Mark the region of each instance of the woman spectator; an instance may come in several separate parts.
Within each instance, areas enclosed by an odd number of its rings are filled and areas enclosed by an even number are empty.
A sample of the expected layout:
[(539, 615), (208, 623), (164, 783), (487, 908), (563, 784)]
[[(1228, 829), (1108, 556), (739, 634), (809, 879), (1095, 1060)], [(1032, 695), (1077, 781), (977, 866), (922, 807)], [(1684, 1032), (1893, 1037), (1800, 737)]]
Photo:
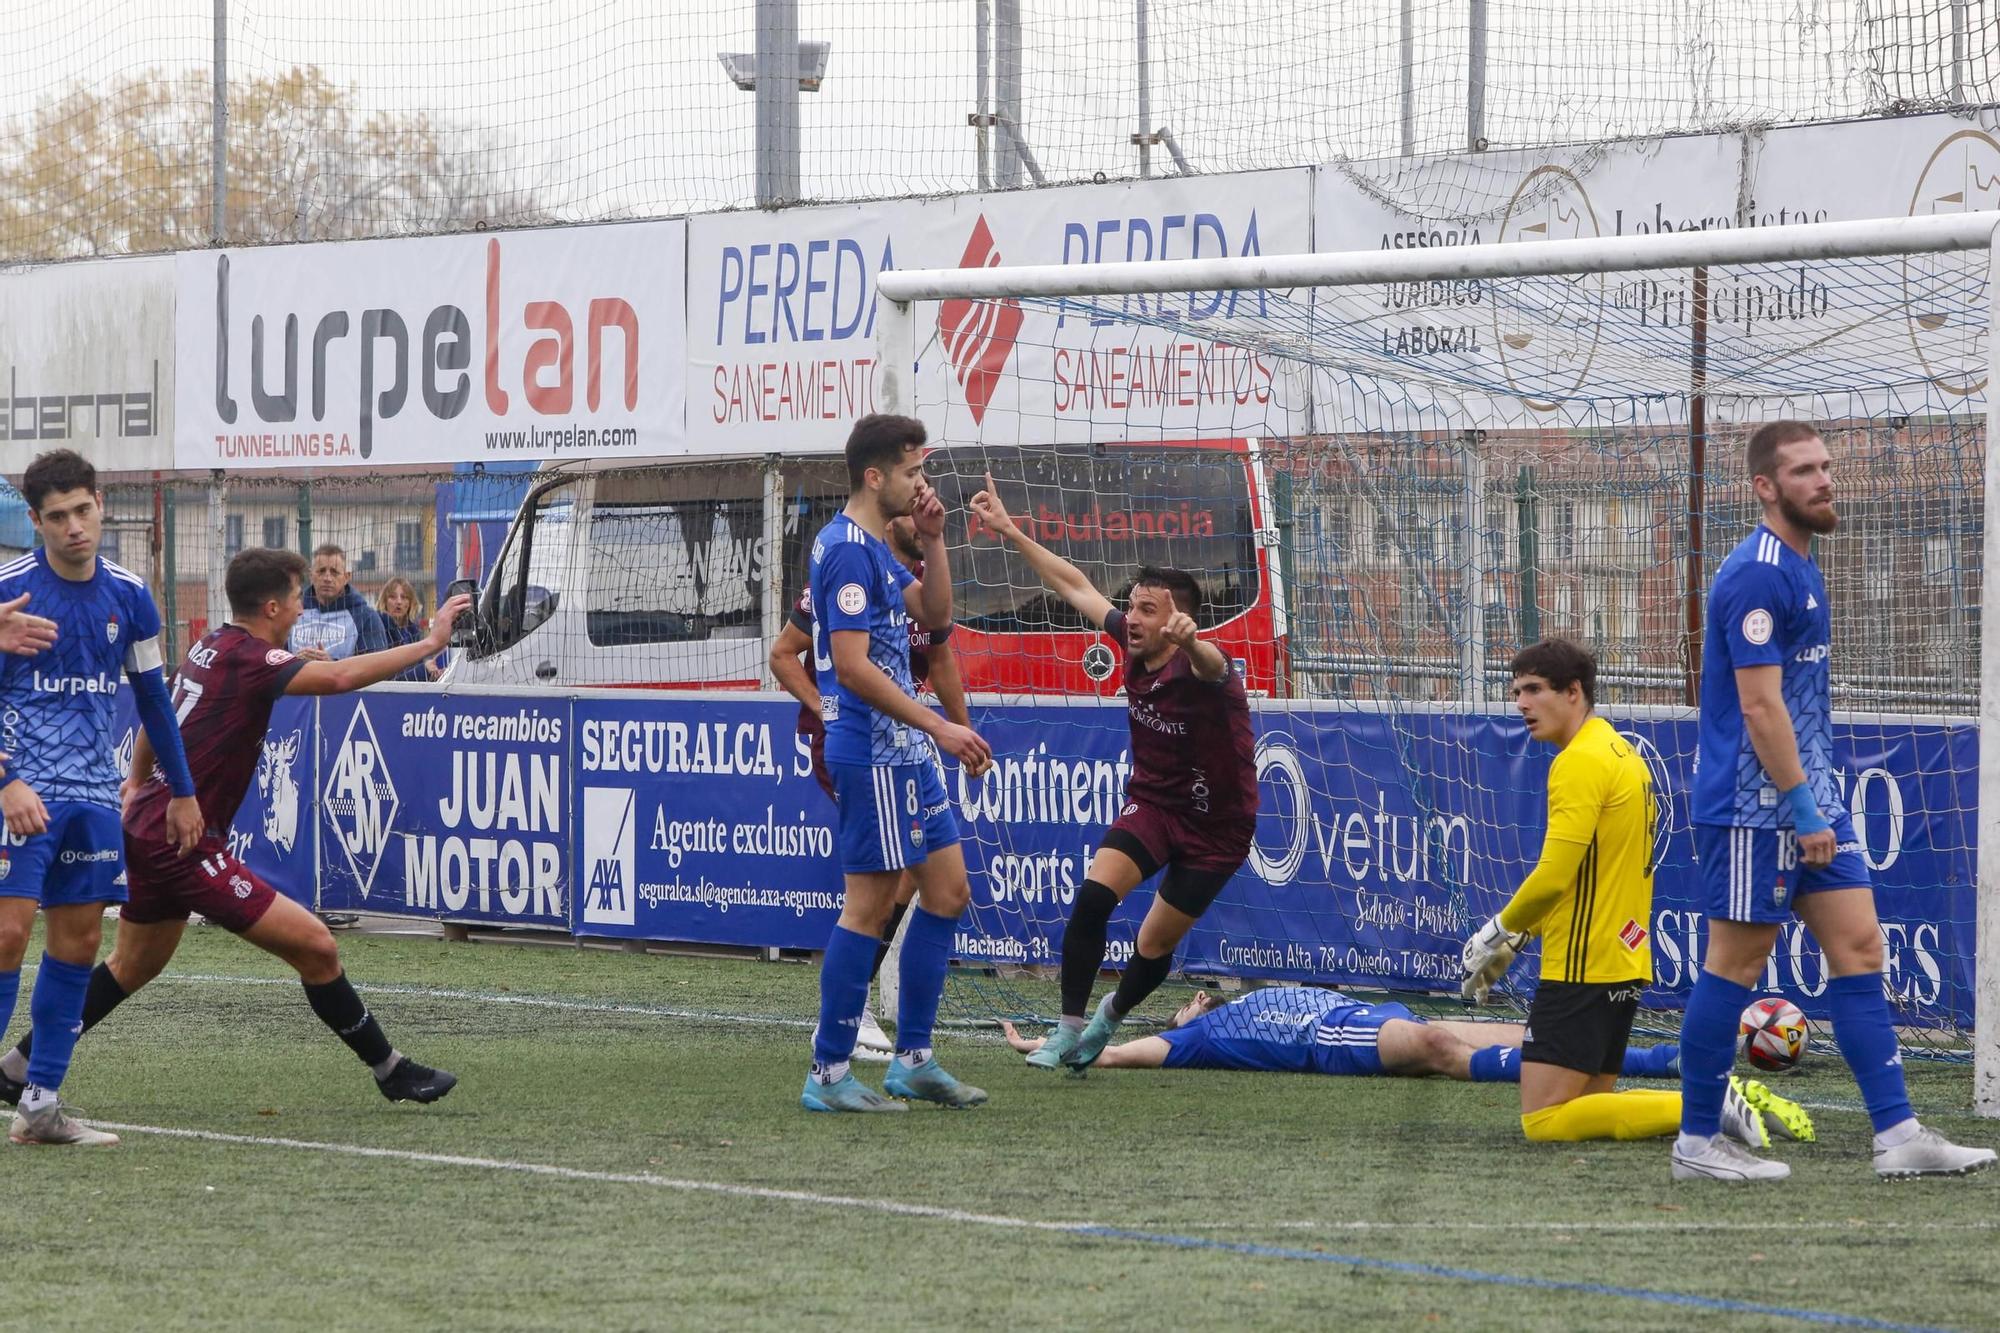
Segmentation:
[[(377, 608), (387, 632), (388, 646), (394, 647), (418, 641), (426, 632), (426, 623), (422, 615), (422, 605), (414, 587), (408, 579), (398, 575), (390, 578), (378, 593)], [(441, 672), (436, 659), (429, 659), (405, 670), (392, 679), (425, 682), (437, 679)]]

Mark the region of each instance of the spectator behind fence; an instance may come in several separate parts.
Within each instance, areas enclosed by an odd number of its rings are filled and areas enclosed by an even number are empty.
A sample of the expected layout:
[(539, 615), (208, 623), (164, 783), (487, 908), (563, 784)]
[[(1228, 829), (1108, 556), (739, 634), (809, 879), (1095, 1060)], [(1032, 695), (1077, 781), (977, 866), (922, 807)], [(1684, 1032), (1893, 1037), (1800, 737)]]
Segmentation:
[(342, 660), (357, 654), (378, 651), (390, 645), (382, 619), (360, 594), (352, 589), (344, 550), (334, 543), (324, 543), (313, 552), (310, 588), (303, 593), (304, 610), (291, 631), (289, 646), (294, 653), (309, 660)]
[[(427, 631), (421, 600), (411, 581), (400, 575), (390, 577), (377, 594), (376, 609), (382, 621), (389, 647), (398, 647), (421, 640)], [(429, 658), (406, 669), (391, 679), (424, 682), (437, 679), (441, 673), (437, 658)]]

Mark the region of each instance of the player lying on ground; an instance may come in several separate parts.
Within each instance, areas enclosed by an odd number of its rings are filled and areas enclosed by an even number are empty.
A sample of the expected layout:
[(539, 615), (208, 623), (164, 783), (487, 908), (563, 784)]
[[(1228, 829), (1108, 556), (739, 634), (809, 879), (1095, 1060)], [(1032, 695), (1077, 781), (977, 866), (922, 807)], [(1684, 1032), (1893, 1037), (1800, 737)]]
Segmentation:
[[(944, 536), (945, 510), (923, 478), (925, 428), (914, 418), (872, 413), (856, 423), (845, 448), (851, 499), (813, 540), (809, 582), (815, 613), (813, 652), (827, 732), (824, 755), (835, 786), (845, 901), (821, 962), (821, 1009), (813, 1040), (813, 1062), (799, 1099), (810, 1111), (867, 1112), (905, 1110), (893, 1097), (927, 1100), (959, 1109), (984, 1103), (986, 1093), (956, 1080), (934, 1059), (931, 1038), (958, 920), (969, 902), (969, 886), (952, 805), (944, 790), (938, 746), (977, 772), (991, 761), (990, 749), (975, 732), (918, 704), (910, 676), (909, 619), (940, 629), (950, 623), (952, 594)], [(906, 868), (917, 880), (917, 900), (908, 917), (900, 963), (896, 1053), (884, 1081), (885, 1098), (853, 1077), (849, 1063), (883, 931)], [(886, 544), (890, 522), (912, 516), (924, 558), (924, 578), (918, 582)]]
[[(424, 641), (337, 661), (307, 661), (283, 647), (301, 608), (300, 586), (306, 562), (297, 553), (249, 547), (230, 559), (224, 582), (234, 619), (192, 646), (175, 681), (174, 696), (204, 827), (191, 855), (174, 844), (165, 821), (168, 799), (145, 734), (138, 737), (124, 796), (123, 838), (131, 885), (110, 958), (89, 972), (80, 1021), (86, 1032), (166, 968), (194, 911), (279, 958), (297, 970), (314, 1013), (370, 1068), (383, 1095), (393, 1101), (434, 1102), (452, 1089), (456, 1076), (418, 1064), (394, 1049), (345, 976), (332, 935), (317, 917), (275, 889), (228, 851), (227, 834), (261, 757), (261, 742), (278, 696), (343, 694), (385, 680), (443, 650), (470, 598), (457, 596), (440, 608)], [(0, 1059), (0, 1099), (14, 1100), (46, 1037), (40, 1025)]]
[[(812, 648), (813, 611), (810, 588), (801, 593), (769, 655), (769, 666), (779, 685), (801, 703), (795, 731), (809, 740), (813, 776), (830, 800), (836, 799), (834, 783), (825, 760), (826, 726), (821, 716), (822, 704), (814, 673), (805, 660)], [(947, 719), (969, 730), (971, 723), (955, 657), (949, 643), (951, 625), (935, 630), (912, 617), (909, 622), (909, 670), (914, 686), (932, 688)], [(875, 981), (916, 892), (916, 877), (905, 869), (876, 953), (869, 984)], [(887, 541), (897, 558), (920, 583), (925, 569), (914, 520), (906, 515), (890, 522)], [(876, 1019), (872, 1003), (862, 1009), (854, 1058), (881, 1061), (892, 1059), (894, 1047)], [(977, 779), (981, 772), (968, 768), (969, 775)]]
[(60, 625), (54, 645), (37, 658), (8, 657), (0, 668), (0, 746), (13, 754), (12, 766), (0, 779), (0, 807), (13, 847), (0, 883), (0, 1030), (11, 1017), (18, 996), (20, 968), (38, 904), (45, 920), (44, 950), (29, 1006), (36, 1054), (16, 1075), (25, 1082), (8, 1133), (13, 1142), (104, 1146), (118, 1143), (115, 1135), (83, 1125), (65, 1112), (56, 1092), (68, 1069), (99, 944), (104, 905), (127, 898), (119, 829), (115, 710), (122, 677), (131, 683), (143, 729), (158, 746), (173, 796), (162, 791), (162, 835), (180, 848), (193, 846), (202, 823), (161, 667), (160, 617), (142, 579), (98, 555), (104, 513), (94, 467), (74, 451), (60, 448), (35, 457), (20, 483), (42, 546), (0, 569), (0, 599), (30, 594), (39, 611)]
[[(1548, 821), (1539, 860), (1507, 905), (1465, 944), (1466, 997), (1480, 1002), (1530, 934), (1543, 937), (1541, 974), (1521, 1045), (1521, 1122), (1526, 1137), (1535, 1141), (1650, 1138), (1674, 1133), (1682, 1113), (1680, 1094), (1654, 1090), (1615, 1091), (1640, 996), (1653, 977), (1649, 939), (1657, 810), (1650, 769), (1629, 743), (1594, 711), (1596, 664), (1590, 652), (1567, 640), (1545, 640), (1517, 652), (1511, 665), (1515, 705), (1533, 738), (1559, 747), (1547, 779)], [(1768, 1145), (1763, 1109), (1793, 1137), (1811, 1137), (1804, 1112), (1762, 1086), (1730, 1080), (1723, 1129), (1749, 1146)]]
[[(1440, 1076), (1469, 1082), (1512, 1082), (1520, 1079), (1521, 1024), (1425, 1020), (1398, 1002), (1364, 1003), (1333, 989), (1283, 986), (1258, 990), (1227, 1001), (1201, 990), (1181, 1006), (1165, 1032), (1107, 1046), (1095, 1064), (1107, 1068), (1185, 1068), (1308, 1073), (1337, 1076)], [(1627, 1077), (1678, 1078), (1676, 1045), (1627, 1049), (1621, 1072)], [(1026, 1055), (1040, 1049), (1044, 1041), (1021, 1037), (1010, 1022), (1001, 1024), (1010, 1046)]]
[(1740, 1015), (1763, 974), (1782, 923), (1796, 913), (1820, 946), (1832, 976), (1825, 991), (1836, 1042), (1855, 1077), (1874, 1129), (1874, 1170), (1883, 1178), (1970, 1173), (1996, 1161), (1990, 1149), (1958, 1146), (1919, 1124), (1907, 1095), (1894, 1019), (1884, 994), (1883, 943), (1864, 852), (1835, 775), (1830, 700), (1830, 609), (1826, 585), (1812, 553), (1814, 539), (1837, 528), (1831, 455), (1816, 428), (1801, 421), (1777, 421), (1758, 428), (1747, 443), (1746, 464), (1763, 520), (1723, 561), (1711, 586), (1700, 690), (1698, 760), (1691, 801), (1708, 936), (1683, 1022), (1685, 1105), (1670, 1168), (1675, 1179), (1781, 1180), (1790, 1168), (1740, 1151), (1716, 1139), (1717, 1110), (1733, 1060)]
[[(1248, 857), (1259, 803), (1245, 685), (1225, 653), (1196, 633), (1202, 593), (1194, 577), (1179, 569), (1140, 569), (1131, 590), (1128, 611), (1119, 611), (1076, 567), (1024, 534), (1001, 502), (990, 477), (969, 503), (984, 527), (1019, 550), (1043, 582), (1126, 653), (1125, 681), (1132, 759), (1124, 813), (1105, 832), (1071, 908), (1060, 959), (1062, 1021), (1027, 1063), (1041, 1068), (1086, 1067), (1097, 1057), (1123, 1019), (1166, 978), (1177, 946)], [(1107, 922), (1123, 898), (1164, 867), (1166, 873), (1137, 935), (1134, 953), (1116, 988), (1086, 1021), (1090, 993), (1105, 960)]]

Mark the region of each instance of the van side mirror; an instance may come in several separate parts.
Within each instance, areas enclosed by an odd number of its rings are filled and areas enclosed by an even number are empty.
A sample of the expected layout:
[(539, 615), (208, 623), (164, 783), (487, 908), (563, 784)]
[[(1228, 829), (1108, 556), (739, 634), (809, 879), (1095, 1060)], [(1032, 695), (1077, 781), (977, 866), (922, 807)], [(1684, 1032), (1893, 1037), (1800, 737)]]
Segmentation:
[(479, 603), (480, 588), (476, 579), (462, 578), (451, 581), (447, 586), (445, 599), (462, 594), (469, 595), (473, 600), (473, 605), (454, 623), (450, 644), (453, 649), (472, 650), (476, 648), (481, 638), (480, 608)]

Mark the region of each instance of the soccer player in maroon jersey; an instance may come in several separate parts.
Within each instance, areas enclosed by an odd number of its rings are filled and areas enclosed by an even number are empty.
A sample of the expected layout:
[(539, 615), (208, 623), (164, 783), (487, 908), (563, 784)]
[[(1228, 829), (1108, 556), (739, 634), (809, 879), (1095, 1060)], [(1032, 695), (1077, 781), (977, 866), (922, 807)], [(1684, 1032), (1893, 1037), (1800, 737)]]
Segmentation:
[[(824, 760), (825, 731), (815, 674), (804, 658), (812, 649), (813, 610), (809, 588), (801, 593), (768, 657), (772, 675), (801, 705), (795, 733), (809, 738), (813, 775), (830, 800), (835, 798), (833, 780)], [(935, 631), (914, 618), (909, 621), (911, 677), (919, 688), (931, 687), (949, 721), (970, 729), (971, 724), (954, 654), (948, 643), (951, 626)], [(906, 870), (901, 879), (869, 980), (872, 987), (917, 890), (916, 878)], [(862, 1012), (854, 1055), (858, 1059), (886, 1062), (894, 1056), (894, 1043), (882, 1029), (870, 1003)], [(889, 523), (889, 544), (893, 553), (920, 580), (923, 574), (922, 550), (913, 518), (902, 515)]]
[[(1184, 570), (1140, 569), (1131, 589), (1129, 610), (1119, 611), (1077, 568), (1024, 534), (1000, 501), (990, 476), (970, 506), (988, 529), (1017, 548), (1048, 587), (1127, 651), (1125, 681), (1133, 761), (1123, 812), (1103, 836), (1072, 907), (1061, 954), (1062, 1017), (1059, 1026), (1027, 1062), (1040, 1068), (1085, 1067), (1095, 1060), (1124, 1018), (1167, 977), (1178, 944), (1250, 853), (1258, 804), (1253, 739), (1244, 684), (1226, 654), (1197, 635), (1200, 587)], [(1114, 990), (1085, 1022), (1090, 992), (1105, 959), (1107, 920), (1125, 896), (1164, 867), (1166, 873), (1137, 935), (1135, 953)]]
[[(234, 619), (191, 647), (174, 682), (173, 698), (206, 829), (192, 853), (178, 851), (165, 830), (168, 789), (154, 770), (153, 750), (141, 730), (124, 790), (123, 828), (130, 898), (122, 910), (112, 955), (90, 974), (82, 1025), (86, 1031), (161, 972), (176, 950), (192, 911), (282, 959), (298, 972), (313, 1012), (371, 1068), (381, 1093), (392, 1101), (434, 1102), (453, 1088), (455, 1075), (419, 1064), (395, 1050), (345, 976), (332, 935), (316, 916), (277, 891), (227, 850), (227, 834), (261, 757), (261, 742), (278, 696), (341, 694), (386, 680), (446, 648), (453, 623), (471, 599), (457, 596), (440, 608), (424, 641), (336, 661), (308, 661), (284, 647), (301, 610), (305, 561), (294, 552), (249, 547), (231, 558), (224, 581)], [(31, 1042), (27, 1038), (0, 1059), (0, 1099), (17, 1100)]]

